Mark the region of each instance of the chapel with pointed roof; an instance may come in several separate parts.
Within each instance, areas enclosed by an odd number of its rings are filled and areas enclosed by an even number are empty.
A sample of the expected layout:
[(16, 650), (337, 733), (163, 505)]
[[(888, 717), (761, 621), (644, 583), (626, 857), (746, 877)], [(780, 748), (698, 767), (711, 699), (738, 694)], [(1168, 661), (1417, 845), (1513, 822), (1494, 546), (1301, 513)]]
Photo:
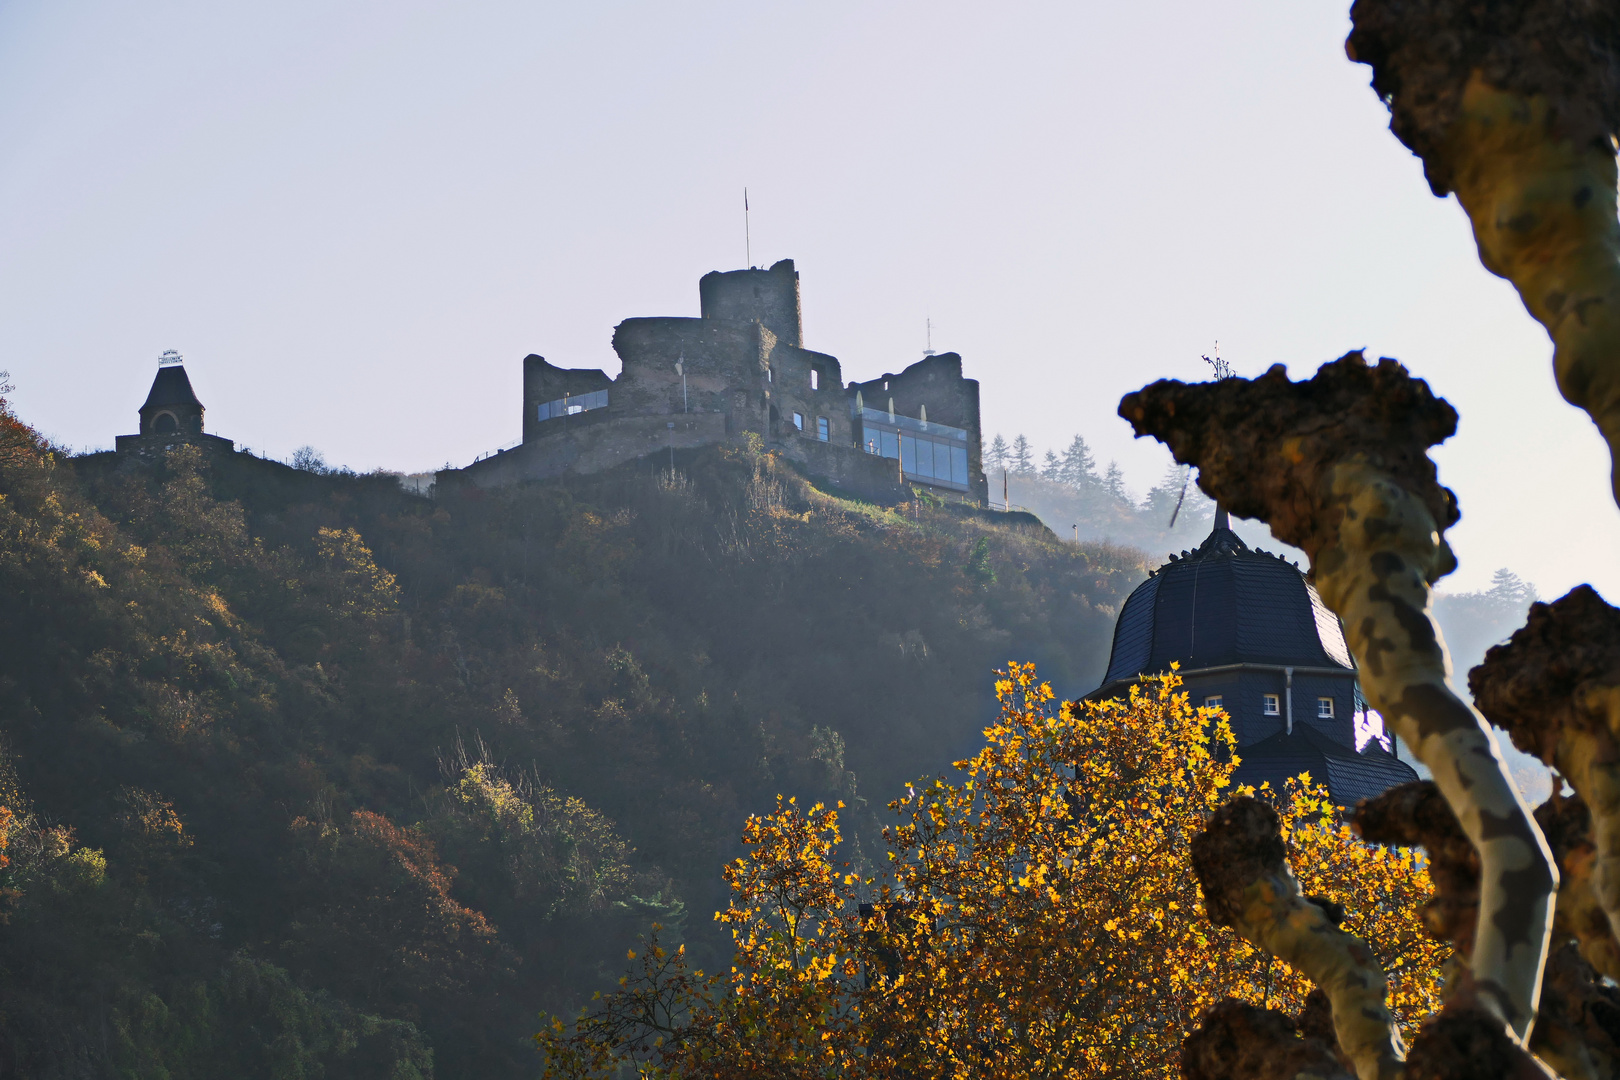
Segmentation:
[(204, 432), (205, 408), (196, 395), (179, 354), (170, 350), (160, 358), (158, 370), (145, 401), (139, 410), (139, 434), (116, 436), (116, 452), (142, 454), (166, 451), (188, 443), (203, 446), (208, 449), (229, 452), (235, 450), (233, 441)]
[(1241, 763), (1233, 782), (1281, 789), (1286, 780), (1304, 771), (1327, 785), (1336, 803), (1345, 807), (1418, 777), (1392, 753), (1393, 742), (1360, 692), (1356, 668), (1337, 615), (1327, 608), (1298, 567), (1280, 556), (1251, 548), (1231, 529), (1227, 513), (1218, 507), (1211, 533), (1197, 549), (1174, 554), (1131, 594), (1120, 611), (1107, 672), (1101, 685), (1086, 697), (1100, 699), (1122, 695), (1139, 679), (1168, 671), (1174, 661), (1193, 704), (1222, 707), (1230, 717)]

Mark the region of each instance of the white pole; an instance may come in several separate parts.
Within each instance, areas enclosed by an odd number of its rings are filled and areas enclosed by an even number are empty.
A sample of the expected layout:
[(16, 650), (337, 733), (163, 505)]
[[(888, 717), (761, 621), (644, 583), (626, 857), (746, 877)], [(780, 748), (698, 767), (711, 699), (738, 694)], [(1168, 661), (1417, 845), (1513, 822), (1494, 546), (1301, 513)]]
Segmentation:
[(1292, 685), (1293, 667), (1285, 667), (1286, 681), (1286, 733), (1291, 735), (1292, 729)]

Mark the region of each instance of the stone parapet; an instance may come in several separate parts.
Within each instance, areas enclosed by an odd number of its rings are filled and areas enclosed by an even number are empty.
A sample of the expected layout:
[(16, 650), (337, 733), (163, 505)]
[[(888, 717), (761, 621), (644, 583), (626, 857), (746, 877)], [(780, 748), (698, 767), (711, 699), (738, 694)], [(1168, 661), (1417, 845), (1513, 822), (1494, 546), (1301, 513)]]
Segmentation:
[[(437, 497), (464, 487), (492, 488), (569, 474), (586, 475), (604, 471), (621, 464), (674, 449), (687, 449), (721, 442), (726, 436), (726, 418), (718, 413), (696, 415), (608, 417), (605, 422), (578, 423), (554, 436), (536, 440), (496, 454), (461, 469), (440, 470), (436, 475)], [(582, 414), (567, 421), (583, 420), (591, 414)]]

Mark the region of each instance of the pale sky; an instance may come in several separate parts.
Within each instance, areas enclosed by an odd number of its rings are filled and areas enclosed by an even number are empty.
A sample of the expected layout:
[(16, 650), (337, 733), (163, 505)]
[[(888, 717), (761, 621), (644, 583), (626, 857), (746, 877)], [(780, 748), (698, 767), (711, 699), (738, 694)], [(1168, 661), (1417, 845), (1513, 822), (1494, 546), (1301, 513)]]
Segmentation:
[(794, 257), (802, 276), (806, 345), (841, 357), (847, 379), (870, 378), (920, 359), (930, 316), (936, 349), (958, 351), (981, 386), (985, 429), (1058, 447), (1079, 431), (1141, 491), (1158, 479), (1168, 456), (1114, 416), (1119, 396), (1160, 376), (1201, 379), (1214, 341), (1241, 375), (1284, 362), (1296, 379), (1355, 346), (1399, 358), (1462, 412), (1461, 433), (1436, 456), (1465, 513), (1451, 537), (1463, 566), (1443, 587), (1480, 589), (1499, 565), (1513, 568), (1551, 598), (1584, 580), (1620, 596), (1620, 519), (1607, 493), (1607, 453), (1589, 421), (1557, 396), (1547, 341), (1507, 285), (1480, 269), (1461, 209), (1429, 195), (1419, 164), (1391, 135), (1365, 69), (1343, 58), (1347, 3), (620, 3), (128, 3), (0, 1), (0, 367), (11, 370), (20, 415), (66, 446), (103, 448), (130, 431), (162, 350), (180, 349), (214, 431), (277, 458), (312, 443), (333, 463), (413, 471), (466, 461), (519, 438), (521, 357), (617, 371), (611, 329), (627, 316), (697, 314), (700, 275), (745, 265), (741, 189), (750, 188), (754, 264)]

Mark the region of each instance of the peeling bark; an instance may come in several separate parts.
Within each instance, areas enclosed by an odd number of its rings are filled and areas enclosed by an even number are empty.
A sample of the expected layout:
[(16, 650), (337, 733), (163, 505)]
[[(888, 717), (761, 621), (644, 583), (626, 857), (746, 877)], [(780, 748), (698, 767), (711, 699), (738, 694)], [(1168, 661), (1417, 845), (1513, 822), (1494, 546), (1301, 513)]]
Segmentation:
[[(1481, 711), (1508, 732), (1516, 746), (1559, 771), (1581, 796), (1580, 806), (1566, 805), (1539, 815), (1555, 830), (1563, 848), (1561, 864), (1572, 879), (1560, 888), (1561, 915), (1594, 968), (1614, 979), (1620, 974), (1620, 827), (1620, 613), (1588, 586), (1580, 586), (1555, 602), (1533, 604), (1526, 624), (1505, 643), (1489, 650), (1484, 663), (1470, 673), (1469, 686)], [(1593, 925), (1592, 905), (1603, 911), (1607, 934)]]
[(1479, 856), (1433, 781), (1415, 781), (1392, 789), (1358, 805), (1351, 818), (1352, 828), (1369, 843), (1424, 848), (1429, 858), (1428, 871), (1436, 890), (1423, 909), (1423, 922), (1429, 935), (1452, 944), (1464, 964), (1471, 957), (1478, 918), (1480, 869)]
[(1620, 972), (1620, 947), (1598, 897), (1595, 880), (1597, 850), (1592, 837), (1590, 812), (1578, 794), (1566, 798), (1556, 794), (1536, 810), (1536, 817), (1548, 839), (1557, 860), (1560, 876), (1554, 927), (1555, 940), (1574, 939), (1582, 956), (1595, 971), (1613, 978)]
[(1429, 1021), (1415, 1039), (1406, 1067), (1405, 1080), (1556, 1080), (1553, 1073), (1520, 1046), (1492, 1011), (1475, 1007), (1448, 1007), (1440, 1015)]
[(1532, 1027), (1550, 926), (1556, 873), (1545, 842), (1510, 780), (1493, 739), (1482, 718), (1448, 688), (1448, 657), (1429, 609), (1432, 584), (1456, 565), (1442, 534), (1458, 517), (1454, 496), (1440, 485), (1426, 449), (1455, 432), (1456, 413), (1393, 359), (1369, 365), (1358, 351), (1324, 366), (1311, 381), (1292, 383), (1279, 365), (1254, 381), (1232, 378), (1194, 386), (1166, 379), (1124, 398), (1119, 414), (1168, 445), (1178, 461), (1199, 466), (1198, 486), (1237, 515), (1264, 519), (1279, 539), (1305, 549), (1320, 596), (1343, 619), (1368, 699), (1431, 772), (1482, 862), (1480, 905), (1470, 966), (1482, 1006), (1499, 1015), (1522, 1040)]
[[(1528, 1048), (1565, 1080), (1616, 1080), (1620, 1057), (1614, 1037), (1620, 1033), (1620, 991), (1602, 986), (1594, 969), (1582, 956), (1594, 939), (1612, 955), (1614, 939), (1580, 868), (1592, 865), (1589, 818), (1580, 799), (1555, 796), (1534, 812), (1558, 861), (1561, 879), (1553, 935), (1554, 947), (1546, 967), (1536, 1025)], [(1472, 945), (1479, 884), (1479, 859), (1432, 781), (1420, 781), (1400, 786), (1357, 806), (1351, 825), (1367, 842), (1423, 847), (1429, 856), (1429, 872), (1437, 890), (1424, 909), (1425, 928), (1435, 937), (1451, 942), (1465, 960)], [(1449, 990), (1468, 983), (1464, 973), (1451, 971), (1448, 978)], [(1584, 922), (1585, 936), (1577, 947), (1578, 929)]]
[(1565, 1080), (1611, 1080), (1620, 1075), (1620, 990), (1603, 984), (1574, 941), (1566, 941), (1548, 958), (1543, 996), (1531, 1049)]
[(1311, 1033), (1302, 1037), (1287, 1014), (1228, 999), (1215, 1005), (1197, 1030), (1183, 1042), (1182, 1073), (1185, 1080), (1350, 1080), (1352, 1074), (1345, 1069), (1329, 1044)]
[(1620, 501), (1620, 224), (1616, 212), (1615, 135), (1620, 134), (1620, 11), (1614, 4), (1552, 0), (1484, 4), (1454, 0), (1356, 0), (1347, 53), (1373, 68), (1373, 86), (1392, 111), (1391, 130), (1420, 157), (1435, 195), (1454, 192), (1470, 218), (1482, 265), (1513, 283), (1530, 314), (1543, 324), (1555, 344), (1554, 368), (1563, 397), (1590, 413), (1611, 447), (1615, 496)]
[(1339, 929), (1322, 905), (1304, 897), (1288, 864), (1277, 813), (1262, 800), (1239, 796), (1225, 803), (1191, 845), (1192, 860), (1211, 922), (1232, 927), (1247, 940), (1300, 970), (1328, 996), (1339, 1048), (1353, 1064), (1360, 1080), (1388, 1080), (1400, 1076), (1404, 1049), (1386, 1004), (1386, 978), (1364, 941)]

